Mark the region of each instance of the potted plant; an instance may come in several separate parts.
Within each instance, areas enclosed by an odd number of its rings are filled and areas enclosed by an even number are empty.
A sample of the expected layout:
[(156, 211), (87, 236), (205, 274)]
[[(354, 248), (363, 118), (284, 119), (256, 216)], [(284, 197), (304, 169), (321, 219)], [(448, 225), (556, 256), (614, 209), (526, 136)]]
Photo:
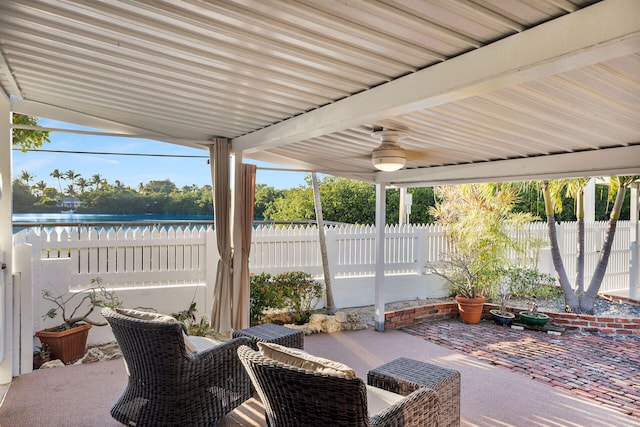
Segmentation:
[(510, 325), (515, 317), (514, 313), (507, 311), (506, 306), (506, 301), (510, 298), (509, 283), (505, 281), (503, 281), (500, 286), (498, 295), (500, 304), (500, 309), (491, 309), (490, 312), (496, 324), (505, 325)]
[(47, 344), (42, 344), (41, 346), (37, 347), (33, 354), (33, 369), (38, 369), (45, 363), (50, 361), (50, 357), (51, 353)]
[(501, 270), (507, 259), (507, 252), (515, 250), (519, 243), (510, 236), (514, 230), (531, 221), (532, 216), (512, 212), (517, 200), (517, 193), (512, 187), (496, 184), (466, 184), (453, 186), (443, 186), (434, 188), (435, 205), (430, 208), (430, 212), (444, 228), (449, 250), (448, 256), (431, 270), (447, 280), (458, 303), (462, 322), (477, 323), (481, 320), (484, 297), (490, 297), (494, 294), (496, 285), (501, 282)]
[(91, 326), (104, 326), (108, 323), (92, 321), (89, 317), (97, 307), (118, 307), (123, 305), (113, 291), (108, 291), (100, 285), (100, 277), (91, 281), (92, 286), (84, 290), (69, 294), (55, 295), (46, 290), (42, 292), (43, 299), (53, 303), (55, 307), (46, 312), (42, 317), (44, 319), (48, 318), (55, 319), (59, 313), (64, 321), (61, 325), (35, 332), (35, 334), (43, 345), (50, 349), (51, 355), (54, 359), (59, 359), (66, 364), (81, 358), (85, 352), (88, 333)]
[(535, 298), (531, 297), (528, 303), (528, 310), (519, 313), (520, 320), (524, 323), (528, 325), (535, 326), (544, 326), (547, 322), (549, 320), (549, 316), (543, 313), (538, 313), (538, 306)]
[(481, 319), (483, 307), (485, 300), (485, 294), (489, 291), (488, 285), (490, 273), (489, 268), (490, 263), (474, 253), (456, 252), (447, 256), (444, 260), (437, 263), (429, 264), (430, 271), (439, 276), (447, 280), (451, 294), (455, 296), (462, 322), (472, 324), (479, 323)]

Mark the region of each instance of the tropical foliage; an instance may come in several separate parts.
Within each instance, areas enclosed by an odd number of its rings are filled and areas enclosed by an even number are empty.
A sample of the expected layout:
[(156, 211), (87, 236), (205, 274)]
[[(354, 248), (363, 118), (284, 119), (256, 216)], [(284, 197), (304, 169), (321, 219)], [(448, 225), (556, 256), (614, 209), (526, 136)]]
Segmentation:
[(271, 275), (267, 273), (252, 275), (250, 279), (250, 294), (251, 306), (250, 310), (251, 324), (255, 325), (261, 322), (267, 310), (288, 310), (294, 313), (294, 319), (296, 323), (304, 323), (308, 321), (315, 306), (324, 295), (324, 287), (322, 283), (314, 280), (310, 274), (299, 271)]
[[(13, 129), (12, 144), (19, 149), (24, 152), (38, 148), (46, 142), (50, 142), (49, 131), (25, 129)], [(17, 114), (13, 114), (12, 119), (13, 124), (16, 125), (37, 126), (37, 118), (32, 116)]]
[(517, 240), (511, 237), (514, 232), (522, 228), (535, 219), (531, 214), (513, 212), (519, 192), (513, 186), (492, 184), (468, 184), (464, 185), (437, 187), (435, 192), (437, 201), (435, 206), (430, 210), (444, 228), (448, 242), (448, 249), (444, 258), (438, 262), (427, 265), (430, 270), (448, 281), (452, 294), (474, 299), (478, 295), (489, 297), (494, 296), (504, 273), (504, 266), (508, 264), (507, 252), (512, 251), (525, 261), (529, 251), (537, 243), (527, 239)]
[(539, 272), (536, 268), (515, 266), (512, 266), (504, 270), (502, 283), (506, 286), (506, 290), (509, 295), (515, 298), (524, 298), (531, 297), (539, 299), (554, 299), (562, 293), (557, 285), (557, 281), (553, 276)]
[[(58, 211), (61, 196), (76, 196), (82, 203), (82, 212), (116, 213), (166, 213), (213, 214), (213, 205), (211, 187), (206, 185), (200, 188), (196, 186), (186, 186), (180, 189), (170, 180), (151, 181), (146, 184), (140, 184), (137, 190), (125, 185), (120, 180), (112, 184), (96, 173), (89, 181), (73, 171), (61, 172), (56, 169), (50, 174), (60, 182), (59, 186), (60, 190), (47, 186), (43, 181), (30, 185), (35, 178), (25, 171), (13, 181), (13, 199), (15, 212), (45, 212)], [(70, 182), (63, 191), (62, 181)]]
[[(375, 224), (375, 186), (364, 182), (331, 176), (325, 176), (319, 183), (319, 190), (322, 202), (324, 220), (354, 224)], [(265, 217), (277, 220), (314, 220), (315, 216), (311, 178), (307, 177), (304, 185), (282, 192), (280, 197), (276, 198), (265, 211)], [(412, 194), (413, 204), (411, 216), (411, 223), (432, 223), (434, 220), (428, 209), (434, 204), (433, 189), (429, 187), (408, 189), (408, 193)], [(387, 190), (386, 220), (388, 224), (398, 223), (399, 207), (399, 191), (394, 189)]]
[(219, 333), (210, 328), (209, 320), (204, 315), (200, 315), (199, 321), (197, 315), (197, 303), (193, 300), (187, 309), (171, 314), (176, 320), (183, 323), (187, 330), (187, 334), (191, 336), (206, 336), (215, 338), (219, 338)]

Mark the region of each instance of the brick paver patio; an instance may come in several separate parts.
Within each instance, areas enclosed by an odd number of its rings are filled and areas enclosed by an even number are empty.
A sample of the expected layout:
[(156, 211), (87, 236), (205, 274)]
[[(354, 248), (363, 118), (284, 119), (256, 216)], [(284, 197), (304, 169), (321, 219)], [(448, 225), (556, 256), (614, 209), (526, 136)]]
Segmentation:
[(603, 336), (584, 334), (565, 334), (558, 336), (536, 331), (519, 331), (485, 321), (477, 325), (466, 325), (457, 320), (425, 322), (404, 327), (399, 329), (444, 347), (470, 355), (561, 389), (582, 397), (591, 399), (629, 415), (640, 418), (640, 336)]

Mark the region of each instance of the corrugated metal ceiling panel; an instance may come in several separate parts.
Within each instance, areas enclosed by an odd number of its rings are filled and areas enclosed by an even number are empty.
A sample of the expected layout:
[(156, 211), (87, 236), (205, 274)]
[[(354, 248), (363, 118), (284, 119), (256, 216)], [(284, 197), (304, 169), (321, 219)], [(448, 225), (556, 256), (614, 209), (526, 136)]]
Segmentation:
[[(597, 0), (390, 0), (386, 1), (352, 0), (346, 2), (318, 0), (282, 1), (245, 0), (205, 1), (83, 1), (5, 0), (0, 4), (0, 50), (5, 63), (0, 62), (0, 83), (5, 92), (23, 100), (96, 117), (164, 136), (204, 142), (213, 136), (235, 138), (289, 120), (482, 47), (595, 4)], [(280, 159), (283, 164), (306, 165), (319, 170), (372, 179), (371, 151), (379, 143), (369, 134), (374, 125), (408, 130), (402, 143), (409, 151), (408, 169), (559, 153), (639, 142), (640, 61), (637, 53), (621, 58), (402, 115), (388, 116), (383, 119), (254, 154), (256, 158)]]

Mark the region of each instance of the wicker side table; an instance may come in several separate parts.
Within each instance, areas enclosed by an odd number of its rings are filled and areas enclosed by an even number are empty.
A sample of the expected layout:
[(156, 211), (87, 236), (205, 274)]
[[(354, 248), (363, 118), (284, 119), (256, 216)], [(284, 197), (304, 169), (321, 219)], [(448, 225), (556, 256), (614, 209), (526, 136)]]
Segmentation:
[(407, 358), (398, 358), (368, 372), (367, 381), (369, 385), (385, 389), (401, 395), (407, 395), (419, 388), (426, 387), (433, 389), (436, 393), (440, 402), (440, 419), (445, 427), (460, 426), (460, 372)]
[(233, 331), (232, 337), (235, 338), (243, 336), (251, 338), (251, 345), (257, 352), (257, 342), (269, 342), (293, 348), (303, 349), (304, 345), (304, 335), (302, 331), (299, 331), (274, 324), (262, 324), (242, 330)]

